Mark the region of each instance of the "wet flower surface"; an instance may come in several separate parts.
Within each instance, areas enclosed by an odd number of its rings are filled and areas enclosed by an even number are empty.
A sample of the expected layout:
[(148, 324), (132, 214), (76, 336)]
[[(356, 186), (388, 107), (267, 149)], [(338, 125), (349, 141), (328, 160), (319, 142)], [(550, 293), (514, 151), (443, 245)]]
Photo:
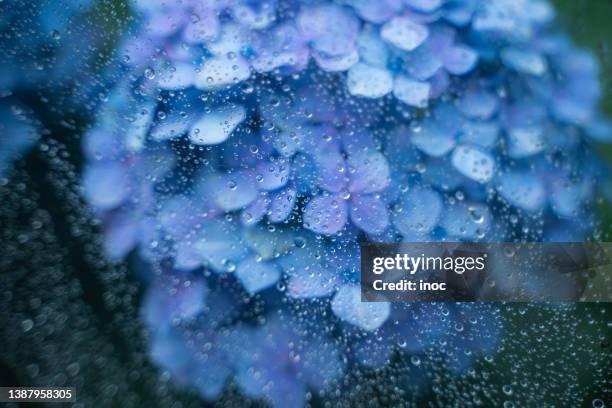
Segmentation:
[[(612, 124), (598, 111), (602, 92), (596, 58), (575, 45), (558, 27), (554, 8), (545, 0), (263, 0), (131, 0), (132, 26), (120, 39), (114, 68), (104, 71), (104, 82), (114, 86), (97, 97), (94, 120), (82, 139), (83, 165), (80, 190), (103, 232), (104, 256), (114, 262), (129, 260), (145, 288), (139, 314), (146, 327), (148, 356), (168, 379), (210, 401), (220, 400), (228, 389), (276, 407), (298, 407), (336, 399), (353, 373), (364, 367), (375, 372), (402, 363), (408, 367), (415, 386), (440, 387), (439, 367), (458, 376), (474, 376), (475, 365), (492, 361), (501, 349), (505, 329), (502, 307), (491, 303), (362, 303), (359, 282), (361, 242), (489, 241), (493, 242), (590, 240), (600, 221), (594, 216), (595, 192), (607, 173), (591, 146), (612, 141)], [(0, 177), (17, 154), (25, 151), (35, 140), (5, 138), (7, 134), (36, 132), (34, 122), (17, 105), (0, 109)], [(32, 87), (5, 76), (0, 81), (1, 90)], [(52, 23), (51, 35), (65, 31)]]
[[(152, 333), (151, 353), (156, 362), (182, 383), (195, 387), (204, 398), (215, 399), (230, 380), (245, 394), (269, 400), (274, 406), (302, 406), (310, 392), (326, 392), (352, 364), (380, 367), (389, 362), (393, 351), (417, 356), (425, 347), (445, 343), (451, 367), (463, 371), (476, 356), (492, 352), (502, 331), (493, 307), (471, 305), (362, 303), (358, 286), (359, 242), (463, 241), (580, 240), (587, 236), (591, 191), (600, 171), (587, 146), (590, 140), (609, 141), (610, 127), (596, 110), (600, 92), (596, 60), (551, 27), (555, 11), (545, 1), (397, 1), (371, 2), (226, 1), (134, 2), (142, 25), (137, 36), (125, 42), (125, 80), (120, 81), (83, 144), (89, 159), (84, 178), (84, 193), (105, 224), (107, 253), (118, 260), (134, 249), (158, 272), (143, 309)], [(249, 309), (250, 298), (263, 302), (256, 312)], [(231, 296), (218, 289), (220, 281)]]

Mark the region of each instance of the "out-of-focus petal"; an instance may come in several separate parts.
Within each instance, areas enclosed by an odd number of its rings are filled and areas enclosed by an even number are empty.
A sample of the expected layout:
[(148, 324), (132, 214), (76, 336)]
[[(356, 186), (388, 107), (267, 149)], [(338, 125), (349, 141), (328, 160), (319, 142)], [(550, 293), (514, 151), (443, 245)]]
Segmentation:
[(334, 314), (349, 323), (368, 331), (372, 331), (378, 329), (386, 321), (390, 314), (391, 307), (389, 303), (385, 302), (361, 302), (361, 292), (359, 286), (345, 285), (340, 288), (334, 297), (331, 304)]
[(315, 197), (307, 204), (303, 214), (304, 227), (313, 231), (316, 233), (326, 235), (334, 235), (343, 229), (347, 219), (348, 211), (346, 201), (337, 195), (321, 195)]
[(224, 175), (217, 180), (215, 191), (211, 192), (215, 195), (215, 203), (221, 208), (226, 211), (234, 211), (245, 207), (254, 201), (257, 197), (258, 193), (257, 188), (251, 177), (244, 173), (236, 172), (236, 173)]
[(445, 49), (442, 55), (442, 60), (446, 70), (455, 75), (462, 75), (471, 71), (476, 65), (478, 54), (470, 48), (466, 46), (458, 45)]
[(192, 143), (200, 145), (213, 145), (221, 143), (227, 140), (236, 127), (246, 118), (246, 111), (241, 105), (234, 106), (220, 107), (209, 113), (205, 113), (198, 121), (194, 123), (189, 132), (189, 138)]
[(352, 66), (348, 72), (347, 85), (349, 91), (352, 95), (370, 98), (379, 98), (389, 93), (393, 87), (393, 78), (388, 70), (361, 63)]
[(410, 51), (416, 48), (426, 40), (429, 34), (427, 26), (417, 23), (406, 17), (395, 17), (383, 25), (381, 29), (381, 36), (383, 39), (396, 47), (405, 51)]
[(434, 190), (427, 188), (418, 188), (409, 191), (402, 197), (399, 204), (394, 208), (393, 215), (393, 223), (396, 229), (404, 235), (425, 234), (431, 231), (438, 222), (443, 208), (442, 200), (439, 193)]
[(195, 85), (198, 89), (211, 90), (228, 86), (234, 85), (249, 78), (251, 74), (249, 65), (242, 57), (233, 55), (233, 57), (223, 56), (213, 57), (204, 61), (195, 78)]
[(281, 276), (279, 269), (272, 262), (257, 261), (255, 257), (250, 257), (245, 259), (238, 264), (235, 272), (237, 277), (248, 292), (252, 295), (275, 284)]
[(268, 219), (273, 223), (279, 223), (288, 219), (294, 207), (297, 193), (295, 189), (291, 187), (288, 187), (280, 191), (276, 192), (271, 195), (271, 201), (268, 213)]
[(393, 94), (400, 100), (411, 106), (422, 108), (427, 106), (430, 93), (430, 86), (428, 82), (416, 81), (401, 75), (396, 77), (393, 90)]
[(106, 210), (114, 208), (126, 200), (130, 192), (130, 188), (128, 174), (125, 167), (117, 162), (99, 162), (87, 167), (84, 172), (83, 183), (84, 194), (93, 206), (101, 210)]
[(542, 209), (546, 202), (546, 191), (540, 180), (536, 175), (525, 172), (519, 172), (515, 171), (501, 175), (498, 180), (499, 184), (497, 190), (501, 196), (513, 206), (524, 209), (528, 211), (534, 212)]
[(363, 195), (356, 195), (351, 198), (350, 212), (351, 220), (356, 226), (370, 234), (378, 234), (383, 232), (386, 228), (389, 222), (389, 218), (386, 204), (381, 200), (373, 196)]
[(388, 184), (390, 171), (388, 163), (384, 155), (377, 151), (358, 151), (353, 154), (349, 155), (347, 162), (349, 175), (350, 180), (348, 186), (349, 191), (353, 193), (371, 193), (383, 190)]
[(454, 167), (462, 174), (467, 177), (480, 183), (486, 183), (494, 176), (495, 161), (493, 157), (488, 153), (478, 148), (467, 145), (460, 145), (462, 146), (457, 146), (453, 152), (451, 160)]

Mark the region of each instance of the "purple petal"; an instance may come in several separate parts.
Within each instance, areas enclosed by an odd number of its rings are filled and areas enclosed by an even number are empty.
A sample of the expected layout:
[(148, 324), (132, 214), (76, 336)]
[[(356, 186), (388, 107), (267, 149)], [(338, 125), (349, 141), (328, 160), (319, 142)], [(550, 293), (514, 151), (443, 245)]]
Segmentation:
[(275, 284), (279, 280), (281, 275), (279, 269), (273, 263), (267, 262), (258, 262), (255, 257), (249, 257), (239, 263), (236, 270), (236, 275), (246, 290), (252, 295)]
[(334, 235), (343, 229), (347, 220), (347, 203), (337, 195), (321, 195), (313, 198), (307, 205), (303, 214), (304, 227), (313, 231), (316, 233), (326, 235)]
[(266, 28), (276, 20), (277, 1), (273, 0), (268, 0), (266, 1), (246, 1), (235, 4), (232, 8), (232, 14), (235, 20), (243, 25), (252, 29), (258, 30)]
[(335, 315), (351, 324), (368, 331), (372, 331), (378, 329), (389, 317), (391, 308), (389, 303), (385, 302), (361, 302), (361, 292), (359, 286), (345, 285), (340, 288), (334, 297), (331, 304), (332, 310)]
[(389, 222), (389, 218), (386, 204), (380, 199), (373, 196), (361, 195), (356, 195), (351, 198), (350, 212), (351, 220), (356, 226), (370, 234), (380, 234), (385, 230)]
[(309, 58), (309, 51), (303, 39), (297, 29), (292, 25), (288, 24), (284, 24), (261, 34), (254, 39), (253, 48), (256, 57), (252, 61), (253, 67), (259, 72), (269, 72), (279, 68), (285, 68), (290, 72), (295, 71), (299, 71), (307, 65)]
[(271, 195), (271, 202), (268, 214), (268, 219), (273, 223), (279, 223), (285, 221), (290, 215), (294, 207), (296, 199), (296, 189), (289, 187)]
[(429, 83), (425, 82), (416, 81), (401, 75), (396, 77), (393, 92), (393, 94), (400, 100), (411, 106), (422, 108), (427, 107), (430, 94), (430, 87)]
[[(384, 68), (388, 62), (389, 54), (389, 50), (386, 44), (380, 37), (376, 31), (372, 30), (364, 29), (360, 34), (357, 42), (359, 57), (361, 61), (369, 65)], [(370, 0), (365, 0), (366, 3), (373, 4)], [(378, 5), (378, 1), (373, 3)]]
[(466, 121), (461, 128), (458, 140), (462, 143), (479, 145), (485, 148), (489, 148), (493, 147), (497, 140), (500, 130), (500, 126), (496, 121), (488, 122), (480, 122)]
[(315, 155), (314, 159), (317, 169), (317, 179), (319, 186), (331, 192), (339, 192), (346, 187), (348, 174), (345, 161), (340, 152), (337, 148), (330, 148)]
[(470, 48), (466, 46), (454, 46), (445, 49), (442, 55), (442, 62), (447, 71), (455, 75), (462, 75), (471, 71), (476, 65), (478, 54)]
[(104, 249), (107, 256), (112, 260), (119, 260), (124, 258), (136, 245), (138, 241), (138, 224), (127, 215), (120, 215), (114, 217), (110, 225), (104, 230)]
[(427, 26), (413, 22), (412, 20), (406, 17), (396, 17), (383, 25), (381, 29), (381, 36), (384, 40), (397, 47), (405, 51), (410, 51), (416, 48), (426, 40), (429, 34)]
[(390, 172), (389, 166), (386, 159), (381, 153), (376, 151), (370, 152), (359, 151), (349, 156), (347, 162), (349, 169), (349, 173), (350, 181), (348, 187), (349, 191), (353, 193), (371, 193), (381, 191), (388, 185)]
[(462, 174), (467, 177), (480, 183), (486, 183), (493, 177), (495, 164), (495, 160), (490, 154), (485, 152), (478, 148), (467, 145), (462, 145), (456, 147), (452, 155), (451, 161), (454, 167)]

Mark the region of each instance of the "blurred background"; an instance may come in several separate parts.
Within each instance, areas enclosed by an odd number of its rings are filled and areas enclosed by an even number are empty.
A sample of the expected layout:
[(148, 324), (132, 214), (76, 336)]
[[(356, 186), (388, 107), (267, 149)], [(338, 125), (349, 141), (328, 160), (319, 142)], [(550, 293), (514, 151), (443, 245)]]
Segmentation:
[[(105, 101), (115, 77), (113, 65), (118, 38), (129, 33), (133, 18), (125, 1), (85, 1), (24, 2), (0, 1), (0, 58), (12, 61), (0, 68), (0, 125), (6, 109), (29, 119), (23, 130), (28, 140), (21, 146), (0, 145), (0, 156), (20, 152), (22, 157), (0, 172), (0, 386), (76, 386), (78, 406), (206, 406), (195, 392), (176, 386), (148, 360), (145, 335), (138, 312), (143, 289), (129, 271), (130, 259), (123, 263), (108, 263), (102, 253), (100, 232), (80, 194), (79, 181), (83, 163), (80, 136), (91, 122), (97, 106)], [(565, 406), (576, 395), (583, 396), (583, 406), (603, 407), (612, 405), (612, 304), (580, 304), (570, 308), (551, 309), (529, 304), (498, 304), (505, 328), (501, 347), (493, 362), (477, 361), (473, 371), (444, 378), (444, 384), (433, 385), (453, 390), (441, 395), (433, 390), (404, 398), (406, 403), (459, 406), (477, 396), (486, 407), (505, 393), (515, 406), (532, 406), (532, 401), (545, 401), (548, 406)], [(603, 109), (612, 117), (612, 60), (610, 53), (612, 2), (605, 0), (574, 1), (554, 0), (562, 24), (566, 27), (577, 44), (596, 52), (601, 64), (601, 79), (604, 92)], [(400, 361), (382, 370), (362, 373), (346, 380), (346, 389), (360, 382), (361, 391), (332, 396), (332, 402), (347, 405), (398, 405), (389, 395), (403, 369)], [(602, 200), (598, 209), (604, 228), (599, 239), (608, 242), (612, 233), (612, 211), (607, 200)], [(263, 403), (248, 401), (230, 386), (215, 406), (243, 406)], [(600, 145), (597, 150), (612, 165), (612, 147)], [(612, 196), (612, 186), (601, 186)], [(22, 69), (14, 71), (15, 61)], [(435, 378), (437, 367), (430, 367)]]

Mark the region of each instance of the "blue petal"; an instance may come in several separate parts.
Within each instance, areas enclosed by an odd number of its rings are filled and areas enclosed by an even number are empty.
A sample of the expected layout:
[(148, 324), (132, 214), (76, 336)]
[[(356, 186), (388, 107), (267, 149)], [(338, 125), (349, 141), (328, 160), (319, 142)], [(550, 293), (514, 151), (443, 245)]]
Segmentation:
[(443, 156), (452, 150), (455, 145), (455, 140), (454, 135), (448, 132), (448, 130), (443, 128), (442, 125), (432, 120), (426, 120), (419, 126), (414, 126), (410, 128), (410, 140), (418, 149), (430, 156), (437, 157)]
[(540, 152), (545, 148), (545, 142), (543, 133), (543, 129), (539, 126), (524, 126), (511, 128), (507, 131), (508, 137), (508, 155), (513, 158), (517, 158), (517, 159), (531, 156)]
[(404, 0), (404, 3), (410, 7), (420, 12), (430, 13), (440, 8), (444, 1), (445, 0)]
[(486, 183), (493, 177), (495, 165), (495, 159), (489, 154), (475, 147), (467, 145), (462, 145), (456, 147), (452, 155), (452, 164), (460, 173), (467, 177), (480, 183)]
[(290, 216), (295, 204), (296, 198), (296, 189), (289, 187), (271, 195), (271, 202), (268, 214), (268, 219), (273, 223), (279, 223), (285, 221)]
[(379, 24), (383, 23), (395, 15), (402, 7), (402, 0), (380, 0), (376, 1), (366, 0), (349, 0), (348, 4), (355, 8), (358, 15), (364, 20), (372, 23)]
[(377, 151), (365, 151), (361, 150), (349, 155), (347, 161), (350, 180), (348, 187), (349, 191), (353, 193), (371, 193), (381, 191), (388, 185), (390, 172), (388, 163), (384, 155)]
[(359, 31), (360, 22), (350, 10), (334, 4), (327, 4), (309, 8), (304, 8), (296, 20), (299, 28), (306, 40), (310, 42), (316, 51), (332, 56), (344, 55), (355, 49), (355, 44)]
[(275, 284), (280, 278), (280, 271), (273, 263), (261, 261), (257, 261), (255, 257), (249, 257), (239, 263), (236, 270), (236, 275), (246, 290), (252, 295)]
[(283, 160), (278, 160), (275, 162), (262, 162), (256, 166), (255, 177), (257, 181), (257, 188), (268, 191), (278, 189), (286, 185), (289, 179), (290, 167), (289, 163)]
[(270, 199), (265, 193), (261, 195), (253, 202), (250, 205), (243, 209), (240, 215), (241, 221), (245, 226), (250, 226), (255, 224), (259, 222), (267, 214), (270, 203)]
[(440, 226), (445, 229), (447, 234), (450, 238), (454, 238), (467, 240), (482, 239), (489, 228), (491, 217), (490, 211), (486, 205), (474, 203), (457, 203), (454, 205), (447, 207), (443, 214), (440, 222)]
[(537, 75), (542, 75), (547, 69), (546, 61), (542, 55), (538, 53), (526, 50), (521, 50), (513, 48), (507, 48), (501, 51), (501, 58), (503, 62), (507, 67), (526, 74)]
[(208, 90), (212, 90), (234, 85), (249, 78), (251, 74), (249, 64), (243, 58), (238, 56), (234, 57), (220, 56), (205, 60), (195, 78), (195, 86), (199, 89)]
[(331, 235), (335, 234), (342, 230), (347, 220), (347, 205), (345, 201), (337, 195), (321, 195), (313, 198), (307, 205), (304, 211), (303, 216), (304, 227), (313, 231), (318, 234)]
[(194, 67), (185, 63), (176, 63), (170, 68), (158, 73), (156, 78), (159, 88), (165, 90), (178, 90), (187, 88), (191, 86), (196, 75)]
[(422, 108), (427, 107), (430, 94), (430, 84), (427, 82), (416, 81), (401, 75), (396, 77), (393, 92), (393, 94), (400, 100), (411, 106)]
[(254, 201), (257, 197), (258, 191), (252, 178), (242, 172), (238, 172), (234, 174), (227, 174), (220, 177), (216, 183), (216, 187), (213, 193), (215, 197), (215, 203), (222, 209), (226, 211), (234, 211), (245, 207)]
[(380, 199), (373, 196), (361, 195), (356, 195), (351, 199), (350, 212), (351, 220), (356, 226), (370, 234), (378, 234), (383, 232), (387, 227), (389, 220), (386, 204)]
[(319, 66), (322, 69), (329, 72), (333, 72), (346, 71), (354, 65), (359, 61), (359, 55), (356, 49), (351, 51), (350, 53), (344, 54), (336, 56), (331, 56), (314, 51), (313, 52), (312, 56)]
[(405, 51), (410, 51), (416, 48), (426, 40), (429, 34), (427, 26), (414, 22), (407, 17), (396, 17), (383, 25), (381, 29), (381, 36), (383, 39), (396, 47)]
[(538, 211), (543, 208), (546, 202), (546, 192), (544, 187), (540, 180), (535, 175), (525, 172), (511, 172), (499, 176), (499, 185), (497, 189), (500, 195), (512, 205), (532, 212)]
[(471, 71), (476, 65), (478, 58), (478, 54), (469, 47), (459, 45), (445, 49), (442, 55), (443, 64), (447, 71), (455, 75), (462, 75)]
[(490, 148), (494, 146), (497, 141), (500, 130), (500, 126), (496, 121), (486, 122), (482, 122), (466, 121), (461, 127), (458, 139), (459, 142), (467, 144), (472, 144), (481, 146), (485, 148)]
[(189, 133), (189, 138), (192, 143), (199, 145), (215, 145), (223, 142), (227, 140), (236, 127), (246, 118), (246, 111), (241, 105), (218, 108), (209, 113), (205, 113), (198, 121), (194, 123)]
[(402, 197), (400, 203), (394, 208), (393, 215), (393, 223), (395, 227), (402, 235), (411, 236), (415, 234), (422, 235), (429, 233), (435, 226), (438, 222), (443, 208), (442, 200), (439, 193), (434, 190), (427, 188), (419, 188), (411, 190)]
[(126, 200), (130, 192), (130, 187), (128, 179), (128, 173), (126, 167), (117, 162), (100, 162), (87, 167), (83, 177), (83, 184), (84, 194), (92, 205), (97, 208), (103, 210), (111, 209), (116, 207)]
[(361, 292), (359, 286), (345, 285), (340, 288), (334, 297), (331, 304), (332, 310), (336, 316), (349, 323), (368, 331), (372, 331), (377, 329), (384, 324), (390, 314), (391, 307), (389, 303), (385, 302), (361, 302)]
[(461, 98), (457, 102), (458, 109), (465, 115), (471, 118), (484, 119), (489, 119), (497, 110), (499, 106), (498, 98), (493, 94), (479, 88), (470, 88), (462, 94)]
[(371, 66), (363, 63), (357, 63), (348, 71), (347, 86), (349, 91), (352, 95), (370, 98), (379, 98), (389, 93), (393, 87), (393, 79), (390, 72), (385, 69)]
[[(357, 41), (359, 56), (361, 61), (369, 65), (384, 68), (388, 62), (389, 54), (388, 48), (377, 32), (370, 30), (362, 30)], [(366, 3), (373, 4), (369, 0), (365, 0)]]

